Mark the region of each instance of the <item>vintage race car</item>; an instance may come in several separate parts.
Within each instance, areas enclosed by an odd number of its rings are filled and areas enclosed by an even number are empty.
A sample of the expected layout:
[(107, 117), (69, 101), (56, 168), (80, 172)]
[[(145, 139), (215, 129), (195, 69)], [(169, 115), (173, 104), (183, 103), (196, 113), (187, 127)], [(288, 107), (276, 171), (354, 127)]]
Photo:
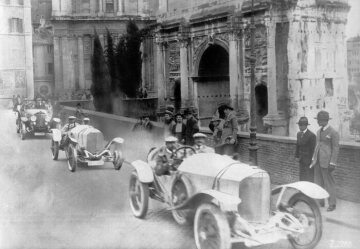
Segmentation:
[(78, 165), (80, 163), (85, 166), (103, 166), (105, 162), (112, 162), (116, 170), (120, 170), (121, 167), (125, 159), (124, 158), (121, 149), (124, 140), (119, 137), (113, 139), (107, 143), (104, 140), (102, 132), (89, 125), (77, 125), (65, 134), (64, 135), (60, 129), (52, 129), (52, 135), (51, 148), (53, 159), (57, 160), (60, 149), (64, 151), (67, 158), (68, 167), (71, 172), (75, 172)]
[(194, 224), (194, 236), (197, 249), (215, 248), (230, 249), (233, 243), (241, 243), (247, 247), (256, 246), (275, 243), (281, 239), (288, 239), (295, 249), (313, 249), (318, 243), (322, 234), (322, 219), (319, 208), (314, 199), (323, 199), (329, 196), (327, 192), (318, 185), (308, 182), (297, 182), (276, 187), (272, 191), (268, 173), (260, 168), (236, 161), (229, 157), (212, 153), (195, 154), (191, 147), (184, 146), (177, 149), (174, 153), (175, 162), (179, 162), (176, 170), (172, 170), (169, 175), (158, 176), (154, 173), (155, 159), (159, 149), (152, 150), (149, 154), (146, 162), (139, 160), (132, 162), (134, 169), (131, 175), (129, 184), (130, 206), (135, 217), (145, 218), (148, 207), (149, 197), (167, 204), (176, 222), (180, 224)]
[(50, 106), (46, 104), (42, 104), (40, 107), (36, 105), (35, 101), (25, 100), (23, 104), (18, 106), (16, 113), (17, 114), (16, 125), (16, 129), (17, 133), (20, 133), (20, 137), (23, 141), (27, 135), (44, 136), (51, 131), (54, 121), (52, 118), (52, 111)]

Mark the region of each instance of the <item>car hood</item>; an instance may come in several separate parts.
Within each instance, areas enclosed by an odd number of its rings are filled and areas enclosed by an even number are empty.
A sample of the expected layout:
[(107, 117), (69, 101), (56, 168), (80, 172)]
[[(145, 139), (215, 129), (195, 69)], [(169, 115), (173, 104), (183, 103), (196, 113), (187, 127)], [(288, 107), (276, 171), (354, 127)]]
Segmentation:
[(228, 156), (221, 155), (213, 153), (201, 153), (190, 156), (183, 161), (179, 167), (178, 170), (185, 173), (204, 176), (211, 177), (215, 177), (221, 174), (221, 178), (229, 180), (240, 181), (248, 177), (257, 173), (261, 173), (265, 172), (265, 171), (255, 166), (251, 166), (247, 164), (239, 162), (234, 160)]
[(44, 109), (29, 109), (24, 111), (26, 112), (24, 113), (31, 115), (35, 115), (37, 113), (41, 112), (47, 115), (49, 115), (48, 111)]

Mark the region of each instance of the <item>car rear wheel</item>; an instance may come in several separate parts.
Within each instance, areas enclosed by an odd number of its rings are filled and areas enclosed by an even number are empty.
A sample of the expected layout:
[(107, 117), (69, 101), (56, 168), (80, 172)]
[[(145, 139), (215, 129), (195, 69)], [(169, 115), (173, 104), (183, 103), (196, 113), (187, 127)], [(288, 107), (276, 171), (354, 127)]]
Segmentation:
[(54, 140), (51, 140), (51, 148), (53, 159), (53, 160), (57, 160), (58, 159), (59, 149), (59, 142), (55, 142)]
[[(177, 206), (182, 204), (186, 201), (187, 201), (192, 192), (191, 189), (191, 184), (187, 180), (186, 178), (182, 178), (175, 181), (172, 187), (171, 193), (172, 195), (172, 200), (173, 206)], [(194, 216), (194, 212), (190, 210), (172, 210), (172, 215), (176, 222), (181, 225), (187, 225), (192, 223)]]
[(315, 201), (302, 193), (298, 193), (293, 196), (289, 199), (288, 204), (293, 210), (293, 215), (303, 224), (305, 228), (305, 232), (296, 236), (289, 236), (289, 240), (292, 245), (295, 249), (312, 249), (317, 245), (321, 238), (322, 234), (322, 222), (321, 213)]
[(70, 145), (69, 146), (67, 149), (68, 163), (68, 168), (71, 172), (75, 172), (77, 167), (78, 160), (77, 151), (75, 147), (76, 146)]
[(149, 196), (149, 189), (148, 185), (139, 181), (136, 171), (133, 171), (130, 177), (129, 188), (130, 206), (133, 213), (135, 217), (140, 218), (145, 218), (146, 215), (148, 210)]
[(212, 204), (203, 204), (198, 207), (195, 215), (194, 224), (194, 232), (195, 242), (198, 249), (216, 248), (217, 249), (231, 249), (230, 232), (230, 228), (228, 222), (224, 213), (216, 206)]

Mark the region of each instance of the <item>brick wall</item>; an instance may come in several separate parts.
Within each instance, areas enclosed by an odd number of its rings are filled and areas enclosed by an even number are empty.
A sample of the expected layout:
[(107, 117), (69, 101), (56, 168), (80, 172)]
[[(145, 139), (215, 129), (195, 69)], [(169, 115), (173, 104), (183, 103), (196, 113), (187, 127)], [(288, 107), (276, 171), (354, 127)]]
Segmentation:
[[(283, 137), (260, 134), (257, 135), (257, 143), (259, 147), (258, 152), (258, 165), (270, 173), (272, 183), (277, 184), (283, 184), (298, 181), (299, 177), (299, 168), (298, 163), (294, 157), (296, 145), (296, 139), (289, 137)], [(338, 166), (334, 173), (337, 189), (337, 194), (338, 198), (350, 201), (360, 202), (360, 143), (355, 143), (341, 142), (338, 160)], [(239, 133), (239, 143), (237, 150), (240, 155), (242, 160), (248, 162), (249, 160), (249, 153), (248, 149), (250, 140), (248, 133)], [(203, 130), (209, 134), (209, 131)]]

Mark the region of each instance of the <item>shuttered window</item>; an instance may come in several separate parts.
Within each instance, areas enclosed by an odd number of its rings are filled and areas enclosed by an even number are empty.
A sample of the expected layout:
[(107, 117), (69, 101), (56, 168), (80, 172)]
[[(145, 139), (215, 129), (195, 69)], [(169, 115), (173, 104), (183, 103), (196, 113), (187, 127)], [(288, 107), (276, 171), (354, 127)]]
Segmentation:
[(23, 20), (18, 18), (13, 18), (9, 19), (9, 33), (23, 33)]

